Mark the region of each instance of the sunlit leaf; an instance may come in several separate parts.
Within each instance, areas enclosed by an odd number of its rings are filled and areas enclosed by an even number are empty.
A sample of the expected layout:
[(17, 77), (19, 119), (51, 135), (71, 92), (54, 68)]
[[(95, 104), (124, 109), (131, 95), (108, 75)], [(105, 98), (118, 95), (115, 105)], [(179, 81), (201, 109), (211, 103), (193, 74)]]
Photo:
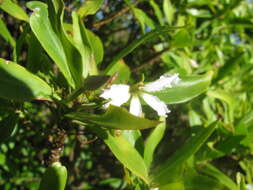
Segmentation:
[(25, 11), (17, 4), (15, 3), (11, 0), (0, 0), (0, 8), (2, 9), (9, 14), (18, 19), (28, 22), (29, 20), (29, 18)]
[(165, 89), (161, 91), (154, 92), (150, 93), (156, 96), (161, 100), (169, 104), (181, 103), (184, 102), (188, 101), (206, 91), (208, 88), (211, 82), (212, 77), (212, 73), (208, 73), (204, 75), (200, 75), (185, 77), (180, 77), (181, 81), (176, 85), (174, 87)]

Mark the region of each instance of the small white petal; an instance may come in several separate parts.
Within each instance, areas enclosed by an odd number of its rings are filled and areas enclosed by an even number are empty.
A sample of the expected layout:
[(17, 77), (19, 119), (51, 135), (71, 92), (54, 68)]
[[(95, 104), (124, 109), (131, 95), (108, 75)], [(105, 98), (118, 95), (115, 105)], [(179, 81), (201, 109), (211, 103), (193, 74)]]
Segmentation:
[(251, 184), (246, 184), (246, 189), (249, 190), (253, 190), (253, 185)]
[(141, 116), (142, 112), (142, 109), (140, 101), (138, 96), (134, 95), (133, 96), (130, 103), (130, 113), (136, 116)]
[(176, 74), (170, 75), (166, 75), (166, 74), (161, 76), (159, 79), (153, 82), (147, 83), (149, 84), (144, 85), (143, 89), (148, 92), (153, 92), (160, 91), (167, 88), (171, 88), (172, 86), (177, 84), (180, 80), (181, 79), (177, 76), (179, 75), (177, 72)]
[(170, 111), (169, 109), (168, 109), (166, 104), (155, 96), (147, 94), (148, 93), (142, 93), (142, 97), (147, 104), (151, 107), (157, 112), (159, 116), (163, 116), (166, 117), (166, 114), (171, 112)]
[(125, 103), (129, 100), (130, 96), (131, 96), (129, 91), (130, 87), (127, 85), (119, 84), (121, 85), (110, 85), (112, 86), (108, 89), (104, 90), (104, 92), (99, 96), (101, 97), (108, 100), (112, 100), (106, 104), (105, 107), (107, 107), (111, 104), (117, 106), (119, 106)]

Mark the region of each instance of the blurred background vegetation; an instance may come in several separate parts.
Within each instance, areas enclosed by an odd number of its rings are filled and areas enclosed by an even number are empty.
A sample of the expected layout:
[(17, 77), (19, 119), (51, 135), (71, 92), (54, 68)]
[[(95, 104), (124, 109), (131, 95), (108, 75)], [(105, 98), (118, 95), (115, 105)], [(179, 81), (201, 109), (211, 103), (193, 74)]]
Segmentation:
[[(166, 36), (154, 38), (146, 42), (121, 61), (127, 68), (124, 74), (131, 75), (130, 83), (138, 81), (144, 73), (146, 81), (152, 81), (167, 72), (183, 75), (200, 74), (210, 71), (214, 73), (213, 81), (208, 91), (187, 103), (174, 105), (169, 105), (172, 111), (168, 116), (166, 134), (159, 146), (155, 162), (158, 162), (174, 152), (194, 131), (198, 131), (199, 126), (209, 124), (219, 118), (221, 122), (214, 134), (209, 138), (207, 143), (198, 151), (194, 158), (197, 162), (197, 170), (215, 179), (222, 180), (221, 171), (228, 176), (236, 183), (253, 184), (253, 113), (252, 109), (253, 93), (253, 37), (253, 1), (249, 0), (118, 0), (112, 1), (104, 0), (96, 14), (85, 17), (84, 22), (85, 26), (96, 34), (103, 43), (104, 59), (99, 65), (99, 70), (104, 70), (119, 52), (142, 35), (154, 29), (167, 24), (171, 26), (183, 26), (179, 29), (170, 31)], [(0, 189), (7, 190), (14, 190), (37, 189), (41, 177), (44, 172), (50, 149), (58, 148), (52, 139), (59, 135), (60, 131), (52, 126), (56, 117), (48, 107), (38, 101), (26, 102), (22, 105), (16, 102), (0, 99), (0, 125), (9, 117), (8, 123), (17, 120), (14, 132), (8, 140), (0, 138)], [(64, 151), (61, 161), (68, 169), (69, 175), (67, 189), (71, 190), (86, 189), (131, 189), (124, 180), (124, 169), (103, 142), (92, 133), (84, 128), (75, 128), (70, 131), (63, 119), (60, 124), (67, 132), (67, 137), (64, 142)], [(3, 21), (9, 30), (13, 40), (3, 35), (4, 31), (0, 29), (0, 57), (9, 60), (15, 60), (47, 81), (52, 81), (54, 66), (49, 67), (44, 61), (50, 61), (46, 53), (42, 50), (38, 50), (37, 58), (38, 64), (36, 69), (30, 62), (33, 43), (39, 43), (35, 39), (26, 23), (21, 20), (17, 19), (0, 9), (0, 28)], [(85, 1), (79, 0), (65, 1), (65, 23), (71, 23), (71, 12), (75, 10), (80, 11)], [(32, 13), (25, 5), (26, 1), (15, 1), (28, 13)], [(219, 171), (211, 170), (207, 163), (212, 163)], [(211, 182), (207, 189), (226, 189), (222, 187), (213, 187)], [(19, 115), (19, 119), (13, 114), (14, 110)], [(153, 118), (152, 112), (147, 116)]]

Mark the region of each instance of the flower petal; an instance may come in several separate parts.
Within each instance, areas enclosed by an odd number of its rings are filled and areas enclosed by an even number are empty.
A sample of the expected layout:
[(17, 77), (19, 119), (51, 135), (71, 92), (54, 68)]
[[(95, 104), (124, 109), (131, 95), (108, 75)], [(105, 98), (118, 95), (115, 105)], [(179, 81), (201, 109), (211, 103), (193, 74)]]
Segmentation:
[(140, 101), (138, 96), (134, 95), (133, 96), (130, 103), (130, 113), (137, 116), (141, 116), (142, 112), (142, 109)]
[(147, 83), (149, 84), (144, 85), (143, 89), (148, 92), (153, 92), (160, 91), (167, 88), (171, 88), (173, 85), (177, 84), (180, 80), (181, 79), (177, 76), (179, 75), (177, 72), (176, 74), (170, 75), (166, 75), (166, 74), (161, 76), (159, 79), (153, 82)]
[(142, 97), (147, 104), (151, 107), (157, 112), (159, 116), (163, 116), (166, 117), (166, 114), (171, 112), (170, 111), (169, 109), (168, 109), (166, 104), (155, 96), (145, 93), (142, 93)]
[(130, 96), (131, 96), (129, 91), (130, 87), (127, 85), (120, 84), (118, 85), (110, 85), (112, 86), (108, 89), (104, 90), (104, 92), (99, 96), (101, 97), (108, 100), (112, 100), (106, 104), (105, 107), (107, 107), (111, 104), (117, 106), (119, 106), (123, 104), (129, 100)]

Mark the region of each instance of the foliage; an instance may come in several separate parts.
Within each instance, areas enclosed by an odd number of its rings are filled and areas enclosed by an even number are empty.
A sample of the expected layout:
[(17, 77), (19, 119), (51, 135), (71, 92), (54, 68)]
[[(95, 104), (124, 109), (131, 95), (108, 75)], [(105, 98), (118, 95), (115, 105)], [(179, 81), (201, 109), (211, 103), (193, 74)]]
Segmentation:
[[(172, 190), (246, 190), (253, 186), (253, 158), (253, 133), (252, 86), (253, 80), (252, 21), (253, 1), (231, 0), (222, 1), (199, 0), (178, 1), (168, 0), (120, 0), (116, 1), (86, 0), (65, 1), (59, 0), (30, 1), (0, 0), (0, 162), (0, 188), (5, 190), (26, 189), (36, 190), (43, 187), (42, 178), (53, 182), (46, 172), (56, 163), (60, 165), (68, 175), (66, 183), (66, 173), (61, 180), (62, 188), (74, 190), (81, 189), (127, 189), (144, 190), (149, 189)], [(101, 97), (101, 93), (115, 84), (128, 86), (134, 95), (143, 93), (136, 90), (166, 74), (171, 75), (179, 72), (180, 81), (169, 87), (150, 93), (162, 102), (170, 105), (171, 113), (165, 118), (159, 116), (143, 102), (143, 114), (136, 116), (125, 109), (132, 106), (130, 101), (122, 106), (108, 105), (108, 101)]]

